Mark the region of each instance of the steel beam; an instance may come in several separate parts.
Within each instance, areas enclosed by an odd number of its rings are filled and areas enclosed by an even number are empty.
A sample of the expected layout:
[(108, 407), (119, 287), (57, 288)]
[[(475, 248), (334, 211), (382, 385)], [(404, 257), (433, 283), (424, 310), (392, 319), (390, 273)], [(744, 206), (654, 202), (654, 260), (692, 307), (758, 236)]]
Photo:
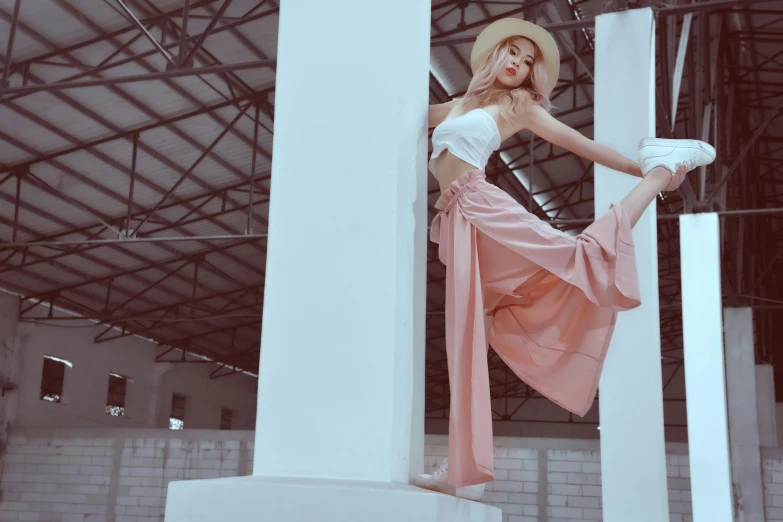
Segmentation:
[[(67, 53), (88, 47), (104, 41), (110, 38), (117, 37), (134, 30), (137, 29), (135, 25), (128, 25), (105, 35), (94, 37), (41, 55), (18, 62), (17, 66), (25, 66), (47, 60), (55, 57), (63, 53)], [(154, 24), (174, 16), (179, 16), (183, 9), (179, 8), (154, 16), (145, 18), (141, 21), (145, 26)], [(206, 6), (219, 0), (200, 0), (191, 6), (192, 11), (193, 10)], [(139, 33), (138, 37), (142, 37), (142, 33)]]
[(157, 128), (164, 127), (195, 117), (249, 100), (264, 93), (269, 92), (274, 89), (274, 85), (270, 85), (255, 93), (240, 96), (202, 108), (131, 129), (112, 135), (87, 142), (83, 142), (76, 146), (52, 153), (40, 155), (21, 164), (4, 167), (0, 167), (0, 174), (10, 172), (13, 168), (24, 165), (32, 165), (43, 162), (49, 162), (62, 156), (85, 150), (94, 148), (98, 146), (115, 140), (132, 138), (134, 136)]
[(16, 31), (18, 25), (21, 0), (15, 0), (10, 30), (8, 38), (6, 54), (5, 55), (2, 79), (0, 82), (0, 87), (5, 88), (9, 85), (9, 78), (12, 66), (12, 54)]
[(186, 56), (186, 44), (188, 23), (190, 14), (190, 6), (191, 0), (185, 0), (185, 4), (183, 8), (183, 12), (179, 50), (176, 59), (176, 63), (177, 67), (182, 67), (186, 62), (185, 58)]
[(152, 269), (160, 269), (164, 266), (190, 259), (201, 254), (205, 255), (214, 254), (224, 250), (248, 243), (257, 239), (249, 239), (242, 235), (242, 239), (238, 243), (214, 247), (210, 250), (192, 253), (180, 253), (176, 257), (161, 261), (152, 261), (142, 266), (95, 278), (91, 278), (86, 280), (37, 293), (26, 297), (29, 299), (34, 299), (54, 293), (60, 293), (84, 286), (105, 281), (109, 279), (116, 279), (121, 276), (126, 276)]
[[(17, 112), (22, 112), (30, 119), (58, 134), (63, 135), (72, 141), (77, 141), (73, 137), (43, 120), (36, 115), (20, 108), (16, 108)], [(98, 157), (110, 165), (122, 171), (128, 171), (126, 167), (107, 155), (98, 150), (88, 149), (90, 153)], [(185, 172), (183, 169), (153, 149), (142, 145), (146, 152), (162, 162), (180, 172)], [(83, 105), (73, 102), (68, 97), (63, 97), (66, 101), (78, 106), (79, 110), (89, 113), (91, 116), (111, 128), (113, 125)], [(93, 179), (75, 176), (99, 191), (109, 194), (106, 188), (96, 183)], [(163, 189), (145, 178), (138, 177), (155, 191), (163, 193)], [(56, 166), (65, 172), (75, 175), (74, 171), (67, 165), (57, 162)], [(237, 170), (233, 167), (220, 158), (215, 158), (219, 163), (227, 165), (229, 170)], [(7, 135), (2, 135), (6, 141), (16, 144), (17, 140)], [(218, 221), (219, 226), (228, 232), (234, 232), (230, 228)], [(204, 187), (208, 186), (206, 182), (197, 178), (193, 178), (196, 182)], [(181, 135), (188, 141), (194, 140), (180, 131), (177, 133)], [(114, 196), (118, 201), (125, 202), (125, 198), (119, 195)], [(18, 146), (24, 149), (29, 147), (19, 142)], [(245, 265), (241, 260), (233, 259), (240, 264)], [(61, 93), (55, 93), (59, 98)]]
[[(213, 149), (244, 115), (251, 104), (246, 104), (231, 121), (202, 153), (198, 158), (191, 166), (163, 196), (158, 202), (141, 221), (136, 227), (136, 232), (142, 228), (144, 224), (148, 221), (173, 193), (193, 172), (198, 165), (207, 157), (208, 157)], [(252, 148), (255, 152), (256, 147)]]
[[(31, 261), (27, 260), (18, 265), (0, 269), (0, 274), (11, 271), (25, 268), (42, 263), (51, 263), (63, 257), (74, 255), (81, 255), (106, 244), (100, 242), (84, 245), (84, 241), (90, 241), (104, 230), (102, 226), (90, 234), (86, 232), (97, 227), (92, 226), (79, 229), (68, 230), (47, 238), (42, 238), (35, 241), (49, 241), (53, 243), (60, 243), (55, 239), (62, 236), (85, 233), (89, 236), (85, 239), (75, 241), (81, 241), (84, 248), (77, 247), (52, 256), (42, 257)], [(166, 237), (154, 236), (152, 235), (174, 228), (179, 230), (183, 226), (204, 220), (213, 219), (232, 212), (243, 211), (245, 206), (236, 206), (236, 207), (224, 209), (219, 212), (208, 214), (203, 214), (199, 217), (184, 221), (175, 222), (149, 230), (147, 237), (133, 238), (129, 242), (152, 240), (153, 243), (161, 239), (160, 243), (166, 243)], [(179, 206), (178, 202), (164, 208)], [(142, 216), (146, 209), (134, 215)], [(124, 240), (108, 240), (120, 243)], [(197, 238), (198, 236), (179, 236)], [(23, 244), (29, 246), (30, 241)], [(26, 246), (22, 251), (27, 252)], [(206, 196), (199, 196), (194, 199)], [(264, 202), (268, 202), (267, 198)]]
[[(69, 52), (101, 41), (110, 40), (121, 34), (126, 30), (121, 30), (110, 33), (105, 33), (101, 36), (63, 49), (56, 50), (18, 64), (17, 67), (25, 67), (29, 72), (29, 66), (39, 59), (43, 59), (63, 54), (67, 56)], [(62, 81), (71, 81), (88, 76), (96, 75), (110, 69), (145, 59), (156, 54), (157, 50), (151, 50), (125, 59), (103, 64), (97, 67), (91, 68), (85, 72), (74, 75)], [(225, 24), (211, 32), (215, 34), (224, 31), (230, 31), (247, 23), (278, 13), (279, 8), (274, 8), (248, 17), (248, 18)], [(0, 9), (0, 18), (4, 19), (10, 23), (11, 17)], [(167, 49), (175, 47), (178, 43), (172, 43), (163, 47)], [(16, 95), (2, 101), (6, 102), (23, 95)], [(207, 4), (217, 0), (206, 0), (200, 4)], [(195, 39), (198, 35), (187, 37), (188, 41)], [(155, 17), (165, 20), (166, 16)], [(65, 8), (70, 7), (66, 3)], [(51, 49), (57, 46), (50, 46)], [(43, 83), (40, 79), (38, 83)]]
[[(775, 1), (773, 0), (709, 0), (693, 3), (661, 8), (653, 8), (654, 12), (659, 16), (692, 14), (697, 12), (731, 10), (743, 6)], [(442, 36), (434, 37), (431, 42), (432, 47), (465, 43), (471, 43), (476, 39), (477, 34), (452, 36), (470, 29), (481, 27), (495, 20), (514, 15), (525, 10), (525, 7), (508, 11), (504, 13), (452, 31), (444, 32)], [(538, 24), (550, 32), (569, 31), (576, 29), (593, 28), (596, 18), (585, 18), (580, 20), (558, 23)]]
[(744, 145), (741, 151), (727, 172), (721, 178), (715, 186), (710, 194), (706, 199), (709, 201), (713, 201), (722, 186), (745, 158), (751, 148), (755, 143), (759, 136), (764, 132), (766, 128), (773, 119), (779, 115), (778, 113), (783, 105), (783, 96), (781, 96), (773, 109), (769, 110), (763, 122), (756, 129), (753, 135)]
[(131, 165), (130, 182), (127, 209), (127, 215), (125, 231), (125, 236), (129, 238), (134, 235), (131, 231), (131, 225), (132, 227), (131, 219), (133, 203), (135, 178), (136, 173), (137, 157), (139, 134), (134, 134), (133, 139), (132, 158)]
[(252, 322), (242, 323), (237, 325), (233, 325), (200, 332), (184, 337), (176, 339), (163, 340), (159, 342), (160, 345), (173, 346), (179, 346), (183, 343), (197, 338), (201, 338), (212, 335), (219, 334), (241, 328), (254, 327), (258, 327), (261, 321), (254, 321)]
[(201, 236), (145, 237), (127, 237), (118, 239), (96, 240), (70, 240), (48, 241), (16, 242), (4, 243), (0, 241), (0, 250), (39, 247), (56, 248), (68, 246), (80, 246), (84, 245), (99, 246), (118, 244), (128, 245), (129, 244), (163, 243), (189, 241), (209, 241), (266, 239), (268, 234), (247, 234), (225, 235)]
[(147, 38), (164, 58), (172, 65), (176, 65), (176, 62), (171, 54), (161, 46), (161, 44), (151, 35), (147, 29), (123, 1), (124, 0), (115, 0), (126, 13), (137, 27)]
[(211, 34), (222, 15), (231, 3), (232, 0), (224, 0), (224, 2), (215, 14), (204, 31), (200, 34), (198, 39), (186, 57), (185, 62), (186, 63), (192, 60), (195, 54), (202, 46), (207, 37)]
[[(9, 95), (31, 94), (37, 92), (51, 92), (55, 90), (62, 90), (104, 86), (111, 86), (149, 81), (167, 80), (175, 78), (232, 72), (253, 69), (270, 67), (274, 68), (276, 64), (276, 59), (230, 64), (212, 65), (194, 68), (177, 69), (161, 72), (156, 72), (138, 75), (75, 81), (67, 81), (21, 87), (7, 88), (0, 90), (0, 96)], [(4, 99), (0, 98), (0, 104), (5, 103)]]

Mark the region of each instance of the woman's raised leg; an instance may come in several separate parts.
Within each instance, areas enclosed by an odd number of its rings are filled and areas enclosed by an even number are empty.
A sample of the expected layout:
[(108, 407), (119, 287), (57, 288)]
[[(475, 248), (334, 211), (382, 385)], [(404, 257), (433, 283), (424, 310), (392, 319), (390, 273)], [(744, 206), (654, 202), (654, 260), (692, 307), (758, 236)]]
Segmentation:
[[(657, 195), (669, 187), (673, 181), (671, 172), (667, 169), (663, 167), (656, 167), (647, 173), (640, 183), (621, 201), (621, 205), (629, 216), (632, 228), (636, 224), (644, 211)], [(674, 178), (680, 178), (684, 176), (686, 172), (685, 167), (680, 167), (677, 172)]]
[(639, 145), (639, 167), (644, 179), (622, 200), (621, 205), (628, 215), (632, 226), (636, 224), (644, 211), (659, 192), (675, 190), (684, 180), (686, 173), (698, 167), (709, 165), (715, 160), (716, 152), (714, 148), (707, 143), (697, 140), (686, 140), (651, 138), (644, 138)]

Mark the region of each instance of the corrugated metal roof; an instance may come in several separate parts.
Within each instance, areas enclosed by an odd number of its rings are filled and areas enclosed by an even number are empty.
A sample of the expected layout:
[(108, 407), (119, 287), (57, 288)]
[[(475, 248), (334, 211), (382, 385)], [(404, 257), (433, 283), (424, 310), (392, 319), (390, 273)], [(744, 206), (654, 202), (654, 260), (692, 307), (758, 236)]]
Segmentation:
[[(100, 317), (161, 341), (204, 335), (212, 355), (231, 352), (223, 333), (208, 332), (241, 327), (238, 348), (257, 350), (261, 308), (257, 289), (263, 284), (264, 239), (242, 239), (246, 229), (255, 109), (246, 107), (253, 91), (273, 86), (273, 65), (247, 70), (64, 89), (0, 96), (0, 167), (7, 171), (0, 175), (0, 232), (10, 242), (16, 228), (16, 242), (118, 240), (126, 233), (129, 193), (133, 177), (131, 229), (140, 237), (224, 236), (228, 239), (30, 247), (24, 251), (0, 251), (0, 286), (55, 304), (93, 318)], [(170, 70), (166, 59), (131, 21), (118, 2), (22, 2), (11, 59), (17, 69), (10, 76), (10, 87), (146, 75)], [(193, 59), (195, 68), (258, 61), (276, 54), (277, 12), (273, 2), (233, 1)], [(158, 42), (177, 55), (183, 2), (176, 0), (150, 2), (138, 0), (125, 2)], [(272, 140), (271, 104), (260, 108), (252, 227), (255, 234), (264, 234)], [(223, 2), (194, 0), (187, 29), (192, 43), (204, 31)], [(12, 26), (13, 0), (0, 0), (0, 35), (3, 51)], [(6, 179), (11, 165), (23, 169), (18, 212), (15, 203), (16, 177)], [(197, 311), (195, 320), (171, 320), (179, 311)], [(140, 129), (135, 164), (133, 130)]]

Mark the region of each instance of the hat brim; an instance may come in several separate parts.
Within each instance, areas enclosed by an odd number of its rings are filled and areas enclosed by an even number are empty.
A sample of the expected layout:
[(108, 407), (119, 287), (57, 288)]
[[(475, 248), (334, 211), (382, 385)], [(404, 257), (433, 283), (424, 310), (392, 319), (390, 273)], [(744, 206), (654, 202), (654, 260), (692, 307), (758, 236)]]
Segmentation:
[(512, 37), (524, 37), (534, 42), (539, 48), (543, 56), (544, 66), (547, 73), (547, 84), (550, 93), (554, 88), (559, 78), (560, 66), (560, 53), (553, 36), (547, 31), (538, 25), (516, 18), (505, 18), (494, 22), (485, 28), (478, 36), (473, 46), (471, 54), (471, 69), (474, 74), (484, 65), (491, 54), (500, 42)]

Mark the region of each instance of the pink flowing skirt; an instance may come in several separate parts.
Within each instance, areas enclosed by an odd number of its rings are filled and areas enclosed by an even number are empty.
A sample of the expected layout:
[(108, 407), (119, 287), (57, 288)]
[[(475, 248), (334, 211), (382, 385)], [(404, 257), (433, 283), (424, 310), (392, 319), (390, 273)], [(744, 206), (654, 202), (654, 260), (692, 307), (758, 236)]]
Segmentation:
[(610, 211), (574, 237), (558, 230), (531, 214), (502, 190), (486, 182), (484, 172), (476, 169), (461, 176), (442, 194), (435, 205), (438, 213), (431, 226), (431, 240), (439, 245), (439, 258), (446, 266), (446, 341), (451, 398), (449, 434), (449, 485), (459, 487), (491, 481), (494, 477), (491, 409), (487, 354), (488, 342), (520, 379), (549, 399), (581, 417), (591, 408), (618, 311), (636, 308), (640, 303), (630, 220), (621, 205), (614, 205)]

